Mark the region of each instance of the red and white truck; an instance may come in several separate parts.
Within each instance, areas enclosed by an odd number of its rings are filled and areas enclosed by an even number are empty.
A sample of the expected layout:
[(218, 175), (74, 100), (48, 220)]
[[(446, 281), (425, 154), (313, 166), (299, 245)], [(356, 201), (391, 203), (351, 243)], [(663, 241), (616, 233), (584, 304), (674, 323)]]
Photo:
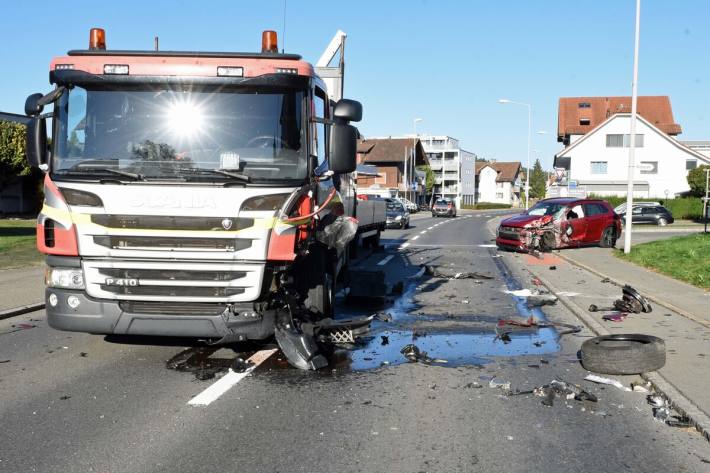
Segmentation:
[[(324, 83), (312, 66), (297, 55), (278, 52), (276, 32), (263, 32), (261, 53), (109, 50), (103, 29), (91, 29), (89, 48), (52, 59), (49, 80), (55, 87), (49, 94), (32, 94), (25, 103), (28, 131), (27, 156), (30, 164), (45, 171), (45, 201), (37, 223), (37, 248), (46, 255), (46, 311), (49, 324), (56, 329), (91, 333), (197, 337), (218, 344), (275, 337), (294, 366), (315, 369), (326, 364), (315, 343), (314, 326), (332, 317), (336, 280), (346, 266), (348, 245), (358, 231), (378, 235), (384, 224), (384, 214), (357, 222), (354, 178), (357, 131), (350, 123), (360, 121), (363, 107), (353, 100), (330, 100)], [(51, 147), (47, 144), (47, 119), (51, 118)], [(43, 113), (47, 105), (53, 105), (52, 113)]]

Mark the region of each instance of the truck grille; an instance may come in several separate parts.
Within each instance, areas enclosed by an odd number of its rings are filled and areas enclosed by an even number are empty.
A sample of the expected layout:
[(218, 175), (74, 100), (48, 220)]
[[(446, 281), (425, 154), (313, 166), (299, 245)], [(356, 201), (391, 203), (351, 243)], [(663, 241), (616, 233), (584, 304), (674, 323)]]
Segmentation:
[(100, 284), (100, 290), (119, 295), (160, 296), (185, 297), (214, 297), (221, 298), (244, 294), (244, 288), (238, 287), (198, 287), (176, 286), (119, 286)]
[(95, 244), (108, 248), (117, 249), (142, 249), (159, 250), (188, 249), (194, 251), (212, 251), (217, 250), (233, 252), (242, 250), (251, 247), (252, 243), (252, 239), (218, 238), (163, 237), (155, 236), (146, 237), (140, 236), (94, 236), (93, 240)]
[[(121, 215), (93, 214), (91, 218), (92, 223), (111, 228), (161, 230), (211, 231), (214, 230), (222, 231), (226, 230), (233, 231), (245, 229), (254, 225), (254, 219), (250, 218), (192, 217), (170, 216), (145, 216)], [(228, 219), (231, 223), (229, 228), (224, 229), (224, 221)]]
[(131, 301), (160, 304), (169, 303), (179, 306), (181, 302), (187, 304), (204, 303), (223, 304), (237, 302), (247, 302), (257, 300), (261, 293), (261, 289), (266, 269), (264, 263), (224, 262), (197, 262), (185, 260), (158, 261), (118, 260), (102, 260), (86, 259), (82, 261), (88, 295), (98, 299), (118, 300), (124, 302)]
[(240, 279), (246, 276), (246, 272), (242, 271), (209, 271), (154, 269), (116, 268), (100, 268), (98, 272), (102, 275), (113, 278), (137, 279), (142, 280), (146, 279), (176, 281), (228, 281)]
[(225, 304), (203, 303), (180, 303), (158, 302), (126, 301), (122, 301), (118, 304), (123, 311), (136, 314), (163, 315), (196, 316), (210, 316), (221, 315), (225, 310), (227, 306)]

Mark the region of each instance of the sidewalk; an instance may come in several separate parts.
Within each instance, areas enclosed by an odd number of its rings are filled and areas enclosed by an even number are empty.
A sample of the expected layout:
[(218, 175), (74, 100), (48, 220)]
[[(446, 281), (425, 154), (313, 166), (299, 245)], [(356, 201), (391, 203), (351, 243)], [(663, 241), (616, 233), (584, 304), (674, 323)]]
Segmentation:
[(44, 265), (20, 269), (14, 269), (0, 270), (0, 312), (12, 308), (44, 302)]

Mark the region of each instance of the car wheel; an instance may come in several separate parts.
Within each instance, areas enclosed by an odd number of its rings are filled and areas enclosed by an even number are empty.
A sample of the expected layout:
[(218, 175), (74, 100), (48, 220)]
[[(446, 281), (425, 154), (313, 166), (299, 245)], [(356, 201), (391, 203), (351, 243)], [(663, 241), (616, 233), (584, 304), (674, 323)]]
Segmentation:
[(593, 338), (584, 342), (581, 347), (581, 362), (584, 368), (593, 372), (607, 374), (639, 374), (657, 370), (663, 367), (666, 361), (665, 343), (662, 339), (653, 336), (637, 334), (614, 334)]
[(333, 317), (333, 303), (335, 296), (335, 281), (332, 268), (330, 267), (327, 250), (319, 246), (315, 246), (310, 253), (310, 257), (306, 263), (308, 274), (307, 283), (308, 285), (306, 298), (304, 302), (305, 307), (316, 315), (318, 319)]
[(436, 218), (436, 214), (432, 213), (432, 218)]
[(668, 222), (665, 218), (662, 217), (657, 220), (657, 225), (660, 226), (665, 226), (669, 223)]
[(408, 219), (407, 221), (404, 228), (407, 229), (411, 228), (410, 227), (410, 223)]
[(600, 247), (611, 248), (615, 247), (616, 243), (616, 233), (615, 228), (610, 226), (606, 228), (602, 234), (599, 244)]

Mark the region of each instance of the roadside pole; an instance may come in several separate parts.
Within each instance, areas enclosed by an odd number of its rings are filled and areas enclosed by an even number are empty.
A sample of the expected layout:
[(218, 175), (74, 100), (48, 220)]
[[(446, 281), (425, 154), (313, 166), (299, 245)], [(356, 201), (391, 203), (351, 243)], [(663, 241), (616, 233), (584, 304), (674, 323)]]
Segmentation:
[(703, 211), (704, 219), (704, 233), (708, 233), (707, 227), (708, 225), (708, 220), (710, 216), (710, 208), (709, 210), (710, 204), (710, 169), (706, 169), (706, 193), (704, 201)]
[(635, 155), (637, 100), (638, 62), (639, 46), (640, 14), (641, 0), (636, 0), (636, 13), (633, 72), (631, 105), (629, 155), (627, 191), (626, 214), (626, 222), (624, 232), (624, 253), (628, 254), (631, 249), (632, 220), (633, 206), (633, 196), (635, 165), (634, 161)]

